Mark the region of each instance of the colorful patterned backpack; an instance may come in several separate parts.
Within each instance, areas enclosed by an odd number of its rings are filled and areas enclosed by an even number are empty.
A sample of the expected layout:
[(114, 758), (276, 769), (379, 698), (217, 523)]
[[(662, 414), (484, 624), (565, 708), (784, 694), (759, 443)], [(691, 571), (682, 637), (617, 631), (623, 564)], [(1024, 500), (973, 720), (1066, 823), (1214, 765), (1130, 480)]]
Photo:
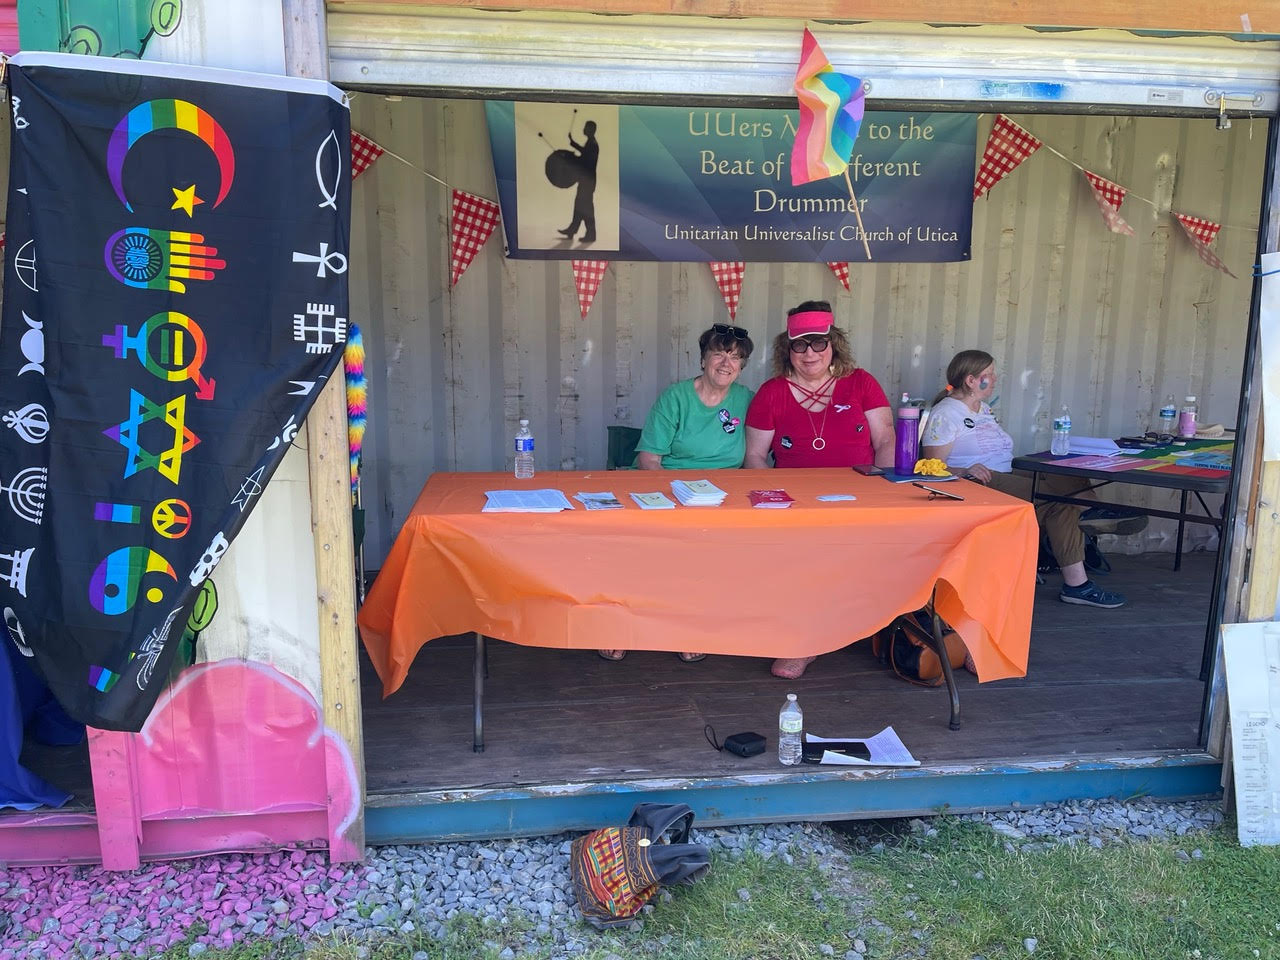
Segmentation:
[(691, 808), (684, 804), (643, 803), (636, 806), (627, 826), (597, 829), (573, 841), (571, 853), (571, 876), (577, 901), (584, 918), (598, 930), (630, 924), (660, 887), (692, 883), (709, 868), (709, 854), (705, 845), (687, 842), (694, 817)]

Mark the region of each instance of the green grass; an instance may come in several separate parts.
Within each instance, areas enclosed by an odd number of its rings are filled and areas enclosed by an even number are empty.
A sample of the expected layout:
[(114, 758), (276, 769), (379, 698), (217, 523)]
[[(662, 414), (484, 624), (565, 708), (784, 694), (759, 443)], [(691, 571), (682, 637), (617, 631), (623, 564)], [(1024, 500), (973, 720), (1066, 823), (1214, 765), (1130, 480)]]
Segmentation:
[[(1167, 841), (1139, 842), (1100, 849), (1082, 845), (1009, 852), (1004, 840), (978, 824), (941, 820), (936, 838), (912, 838), (878, 856), (858, 858), (858, 868), (870, 876), (873, 896), (884, 906), (880, 916), (897, 931), (889, 946), (888, 956), (915, 956), (921, 942), (910, 936), (910, 929), (923, 930), (929, 958), (1026, 958), (1025, 937), (1037, 939), (1036, 959), (1077, 958), (1193, 958), (1280, 958), (1280, 851), (1260, 848), (1241, 849), (1229, 828)], [(1203, 853), (1200, 859), (1179, 859), (1197, 849)], [(914, 921), (902, 916), (907, 909), (916, 912)]]
[[(643, 929), (599, 933), (573, 920), (566, 932), (584, 948), (575, 955), (545, 939), (537, 953), (521, 952), (521, 927), (457, 918), (443, 942), (412, 936), (366, 945), (369, 960), (407, 960), (421, 950), (433, 960), (494, 960), (503, 947), (511, 946), (519, 956), (545, 958), (566, 954), (587, 960), (657, 958), (664, 960), (791, 960), (820, 957), (819, 944), (831, 944), (836, 960), (842, 960), (856, 936), (866, 942), (868, 960), (925, 956), (933, 960), (1027, 958), (1024, 938), (1036, 937), (1035, 960), (1225, 960), (1280, 957), (1280, 850), (1238, 847), (1232, 826), (1168, 841), (1141, 841), (1098, 849), (1086, 845), (1014, 850), (983, 825), (942, 818), (931, 822), (937, 834), (887, 835), (884, 850), (869, 853), (864, 842), (837, 867), (796, 859), (794, 865), (748, 853), (737, 860), (717, 852), (709, 875), (692, 887), (676, 889), (645, 918)], [(356, 960), (360, 945), (337, 937), (326, 940), (259, 942), (204, 954), (211, 960)], [(176, 960), (188, 956), (184, 945), (166, 955)], [(1200, 858), (1179, 859), (1197, 848)]]

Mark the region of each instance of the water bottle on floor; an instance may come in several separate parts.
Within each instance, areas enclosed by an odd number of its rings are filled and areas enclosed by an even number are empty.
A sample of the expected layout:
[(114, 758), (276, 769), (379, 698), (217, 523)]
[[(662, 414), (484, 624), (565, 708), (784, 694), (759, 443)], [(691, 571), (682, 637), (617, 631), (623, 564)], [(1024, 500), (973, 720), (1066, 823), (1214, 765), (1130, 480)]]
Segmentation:
[(779, 719), (778, 755), (781, 765), (798, 765), (801, 761), (803, 721), (802, 711), (798, 704), (796, 694), (788, 693), (786, 702), (780, 712)]
[(1159, 411), (1159, 418), (1157, 428), (1160, 434), (1172, 435), (1175, 429), (1178, 410), (1174, 395), (1169, 393)]
[(515, 437), (515, 450), (514, 475), (516, 479), (529, 479), (535, 476), (534, 458), (534, 438), (528, 427), (529, 421), (522, 418), (519, 422), (519, 429)]
[(1055, 456), (1067, 456), (1070, 451), (1070, 442), (1071, 418), (1068, 407), (1064, 404), (1061, 412), (1053, 422), (1053, 430), (1050, 453)]

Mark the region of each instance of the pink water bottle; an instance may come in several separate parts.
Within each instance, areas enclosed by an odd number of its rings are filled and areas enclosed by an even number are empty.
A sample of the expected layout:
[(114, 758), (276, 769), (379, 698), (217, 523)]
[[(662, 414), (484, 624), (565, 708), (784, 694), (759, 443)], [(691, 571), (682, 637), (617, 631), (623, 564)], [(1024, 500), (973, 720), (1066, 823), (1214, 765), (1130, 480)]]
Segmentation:
[(898, 408), (895, 426), (896, 434), (894, 471), (898, 474), (905, 475), (913, 473), (918, 457), (918, 447), (920, 408), (909, 405), (904, 399), (904, 404)]

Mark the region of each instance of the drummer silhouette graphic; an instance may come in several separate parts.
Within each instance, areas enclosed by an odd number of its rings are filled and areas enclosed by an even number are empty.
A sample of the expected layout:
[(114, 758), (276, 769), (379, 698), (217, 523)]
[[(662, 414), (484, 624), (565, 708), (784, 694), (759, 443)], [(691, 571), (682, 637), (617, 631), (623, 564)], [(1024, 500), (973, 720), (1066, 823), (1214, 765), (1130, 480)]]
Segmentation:
[(555, 151), (547, 159), (547, 178), (553, 185), (565, 188), (576, 183), (576, 190), (572, 212), (573, 220), (569, 226), (556, 232), (573, 239), (581, 225), (586, 227), (581, 240), (584, 244), (596, 241), (594, 197), (600, 148), (595, 136), (597, 125), (593, 120), (586, 120), (583, 126), (583, 143), (577, 143), (570, 132), (568, 139), (573, 152), (565, 150)]
[(516, 245), (518, 250), (555, 251), (555, 256), (568, 258), (619, 249), (621, 216), (619, 163), (621, 156), (619, 109), (616, 105), (519, 102), (514, 104), (516, 167)]

